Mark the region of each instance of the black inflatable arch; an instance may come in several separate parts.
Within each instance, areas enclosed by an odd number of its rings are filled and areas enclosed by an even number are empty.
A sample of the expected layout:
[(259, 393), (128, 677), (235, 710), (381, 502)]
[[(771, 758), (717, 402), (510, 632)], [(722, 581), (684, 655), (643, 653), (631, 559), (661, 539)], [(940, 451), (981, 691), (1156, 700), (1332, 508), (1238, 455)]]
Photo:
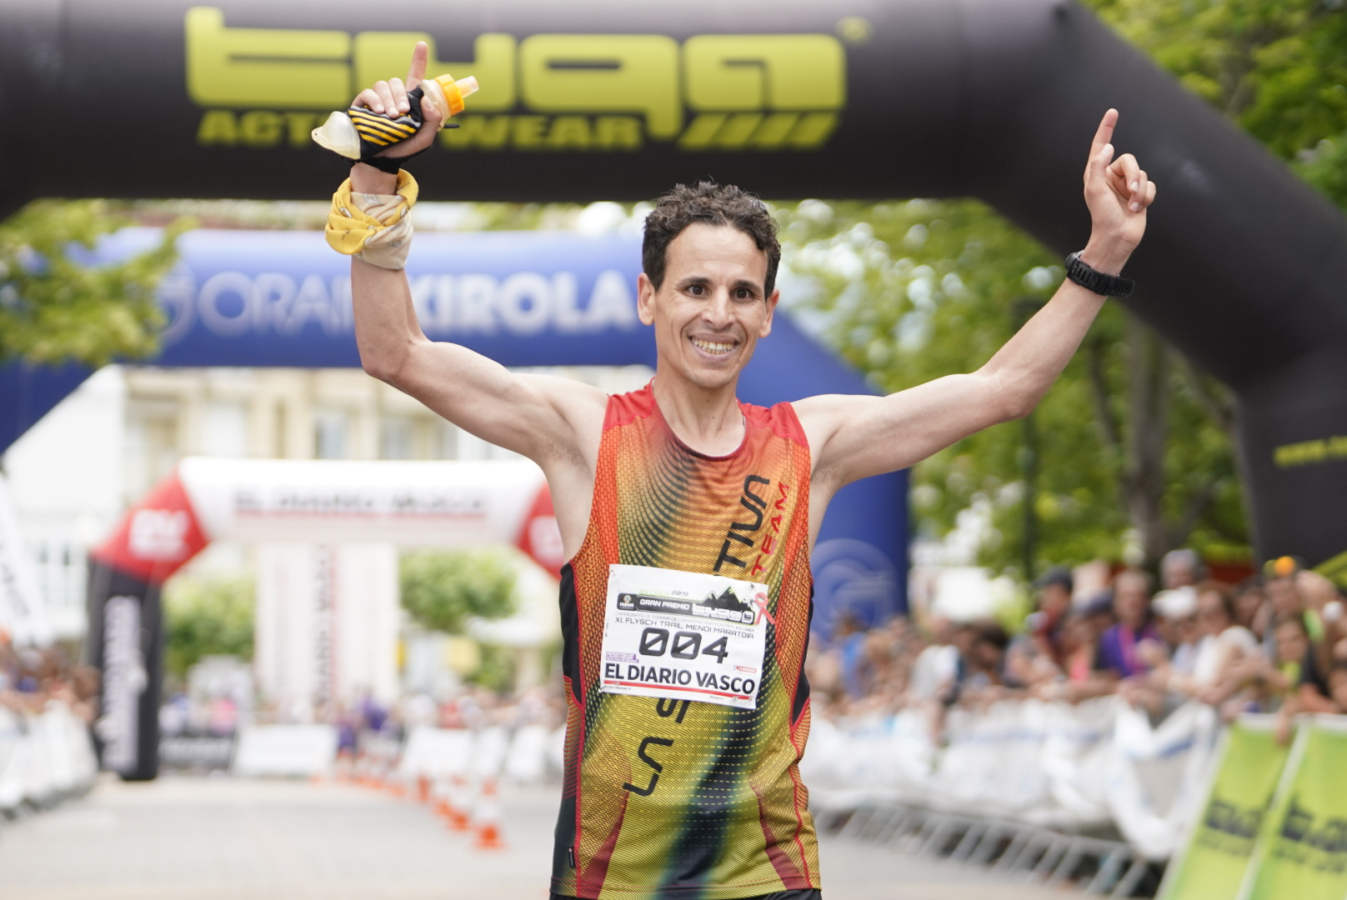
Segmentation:
[(1117, 146), (1137, 154), (1163, 190), (1145, 241), (1128, 270), (1143, 286), (1129, 306), (1237, 393), (1243, 467), (1260, 556), (1295, 552), (1340, 578), (1347, 570), (1347, 324), (1347, 222), (1270, 156), (1073, 3), (1065, 0), (847, 0), (833, 5), (801, 0), (683, 0), (677, 4), (444, 1), (432, 9), (413, 2), (281, 4), (252, 0), (105, 2), (0, 0), (1, 161), (11, 174), (7, 206), (38, 196), (323, 197), (342, 168), (308, 143), (307, 130), (372, 77), (400, 73), (412, 38), (432, 40), (436, 67), (479, 75), (484, 87), (458, 132), (445, 132), (446, 149), (417, 161), (426, 196), (441, 199), (587, 200), (649, 197), (674, 182), (710, 174), (776, 197), (978, 196), (1057, 251), (1077, 249), (1088, 233), (1078, 183), (1088, 139), (1104, 107), (1122, 110)]

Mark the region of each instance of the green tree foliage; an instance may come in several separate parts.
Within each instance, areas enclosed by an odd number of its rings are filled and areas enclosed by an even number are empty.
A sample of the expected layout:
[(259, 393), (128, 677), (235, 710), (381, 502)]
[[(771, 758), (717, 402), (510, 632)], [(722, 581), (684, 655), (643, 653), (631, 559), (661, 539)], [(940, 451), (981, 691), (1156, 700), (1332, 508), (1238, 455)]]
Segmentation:
[[(927, 534), (945, 534), (962, 511), (978, 503), (990, 510), (995, 528), (980, 550), (980, 561), (998, 570), (1035, 571), (1046, 562), (1121, 557), (1132, 517), (1127, 498), (1144, 486), (1160, 496), (1165, 542), (1151, 556), (1189, 538), (1210, 548), (1238, 548), (1246, 541), (1237, 480), (1223, 421), (1212, 421), (1196, 392), (1211, 387), (1184, 365), (1165, 373), (1157, 391), (1130, 384), (1138, 370), (1137, 352), (1154, 349), (1154, 337), (1111, 304), (1096, 323), (1083, 349), (1029, 421), (1004, 424), (974, 435), (915, 467), (912, 510)], [(948, 374), (976, 369), (1049, 297), (1063, 277), (1058, 259), (977, 201), (911, 201), (875, 204), (806, 202), (778, 210), (787, 263), (804, 295), (789, 303), (795, 313), (886, 393)], [(1159, 471), (1143, 469), (1140, 443), (1160, 441)], [(1185, 424), (1166, 442), (1165, 420)], [(1128, 425), (1138, 417), (1147, 424), (1138, 431)]]
[(71, 251), (72, 245), (91, 249), (99, 237), (129, 224), (100, 201), (36, 201), (0, 223), (0, 362), (19, 360), (35, 364), (76, 362), (98, 367), (118, 357), (141, 357), (152, 354), (158, 347), (157, 332), (164, 322), (154, 294), (155, 285), (176, 260), (172, 242), (189, 224), (183, 221), (166, 229), (160, 244), (119, 264), (91, 267), (82, 264)]
[[(1249, 540), (1232, 447), (1232, 407), (1227, 393), (1114, 303), (1098, 319), (1080, 352), (1030, 420), (998, 426), (961, 442), (915, 468), (913, 504), (919, 527), (930, 535), (944, 535), (971, 504), (989, 508), (996, 527), (980, 551), (981, 562), (1001, 571), (1034, 571), (1047, 563), (1133, 556), (1152, 564), (1171, 547), (1188, 544), (1217, 559), (1245, 556)], [(886, 392), (952, 373), (979, 367), (1061, 281), (1060, 261), (978, 202), (913, 201), (873, 204), (807, 202), (779, 208), (786, 264), (805, 289), (786, 305)], [(1242, 125), (1339, 205), (1347, 204), (1347, 20), (1340, 3), (1318, 0), (1094, 0), (1088, 4), (1191, 89)]]
[(1347, 11), (1342, 0), (1090, 0), (1089, 4), (1124, 37), (1147, 52), (1182, 83), (1239, 124), (1274, 154), (1293, 163), (1295, 169), (1340, 207), (1347, 207), (1347, 51)]
[(252, 658), (254, 627), (254, 583), (250, 577), (228, 578), (197, 578), (183, 575), (168, 581), (163, 598), (165, 625), (164, 660), (167, 674), (178, 679), (184, 678), (189, 668), (207, 655), (230, 655), (246, 660)]
[(485, 550), (458, 550), (454, 551), (421, 551), (405, 554), (400, 558), (399, 579), (402, 605), (415, 622), (427, 629), (452, 634), (461, 633), (469, 617), (500, 618), (514, 612), (514, 575), (508, 564), (496, 552)]

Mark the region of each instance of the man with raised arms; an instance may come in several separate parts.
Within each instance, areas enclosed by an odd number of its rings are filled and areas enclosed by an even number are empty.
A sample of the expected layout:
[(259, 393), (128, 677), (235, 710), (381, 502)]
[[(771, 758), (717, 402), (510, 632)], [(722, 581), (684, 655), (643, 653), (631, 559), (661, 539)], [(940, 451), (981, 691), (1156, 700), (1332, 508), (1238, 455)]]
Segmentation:
[[(462, 346), (427, 340), (417, 322), (402, 263), (410, 233), (404, 217), (417, 188), (395, 159), (428, 147), (440, 123), (436, 109), (424, 102), (425, 126), (378, 167), (358, 162), (335, 199), (328, 230), (332, 245), (351, 253), (356, 335), (364, 369), (416, 398), (457, 426), (533, 459), (547, 475), (567, 560), (561, 584), (565, 692), (568, 704), (563, 795), (556, 831), (552, 896), (803, 899), (821, 896), (816, 840), (798, 768), (809, 729), (808, 687), (803, 675), (812, 590), (808, 558), (828, 502), (847, 483), (909, 466), (980, 429), (1028, 414), (1066, 365), (1104, 301), (1124, 284), (1118, 275), (1142, 236), (1155, 186), (1130, 154), (1114, 158), (1115, 110), (1104, 113), (1087, 156), (1083, 186), (1092, 232), (1054, 297), (978, 371), (947, 376), (889, 396), (814, 396), (764, 409), (738, 402), (737, 377), (773, 324), (779, 249), (772, 220), (759, 200), (729, 185), (680, 186), (661, 198), (646, 221), (637, 313), (655, 334), (657, 371), (643, 390), (613, 396), (563, 377), (516, 373)], [(407, 94), (425, 75), (426, 47), (417, 45), (407, 80), (380, 82), (358, 94), (355, 103), (394, 118), (408, 109)]]

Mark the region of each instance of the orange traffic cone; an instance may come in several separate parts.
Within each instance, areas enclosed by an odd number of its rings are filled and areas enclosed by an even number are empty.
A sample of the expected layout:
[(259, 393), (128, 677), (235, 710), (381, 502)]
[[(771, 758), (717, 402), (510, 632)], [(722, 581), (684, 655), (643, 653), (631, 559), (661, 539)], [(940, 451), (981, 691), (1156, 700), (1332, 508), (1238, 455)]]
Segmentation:
[(378, 791), (388, 791), (388, 774), (387, 763), (382, 757), (371, 754), (368, 786), (372, 789)]
[(500, 830), (500, 810), (496, 792), (495, 778), (487, 777), (483, 782), (476, 809), (476, 836), (475, 847), (480, 850), (500, 850), (506, 848)]
[(376, 783), (374, 777), (374, 760), (369, 754), (362, 751), (357, 757), (355, 767), (355, 783), (362, 787), (374, 787)]
[(471, 831), (470, 814), (470, 795), (465, 777), (461, 775), (453, 775), (449, 781), (446, 802), (448, 810), (446, 818), (451, 829), (457, 831)]
[(385, 760), (380, 770), (379, 785), (380, 789), (394, 797), (403, 798), (407, 796), (408, 790), (405, 778), (397, 770), (395, 760)]
[(450, 815), (450, 809), (448, 801), (448, 795), (449, 787), (446, 779), (436, 779), (432, 785), (431, 792), (432, 807), (435, 814), (448, 822)]

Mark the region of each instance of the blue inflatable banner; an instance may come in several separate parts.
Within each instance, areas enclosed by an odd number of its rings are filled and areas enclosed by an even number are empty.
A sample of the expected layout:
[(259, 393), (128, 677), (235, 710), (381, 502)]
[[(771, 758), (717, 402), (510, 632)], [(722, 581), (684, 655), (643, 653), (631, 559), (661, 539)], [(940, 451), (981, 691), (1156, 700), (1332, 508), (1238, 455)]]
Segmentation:
[[(419, 233), (406, 269), (421, 326), (431, 338), (459, 343), (509, 366), (655, 364), (654, 339), (636, 315), (635, 286), (641, 268), (638, 236), (585, 237), (565, 232)], [(168, 318), (160, 355), (146, 362), (159, 366), (358, 367), (347, 259), (333, 252), (317, 232), (196, 230), (179, 238), (180, 263), (162, 282), (158, 293)], [(907, 534), (906, 472), (867, 480), (842, 490), (832, 502), (815, 551), (817, 627), (826, 635), (842, 606), (867, 623), (905, 609)], [(864, 380), (798, 329), (785, 314), (777, 314), (771, 335), (759, 344), (739, 383), (741, 399), (763, 405), (823, 393), (872, 393)], [(1, 450), (81, 381), (86, 374), (77, 369), (39, 370), (13, 366), (0, 371)], [(127, 229), (106, 239), (89, 263), (119, 259), (158, 240), (153, 229)]]

